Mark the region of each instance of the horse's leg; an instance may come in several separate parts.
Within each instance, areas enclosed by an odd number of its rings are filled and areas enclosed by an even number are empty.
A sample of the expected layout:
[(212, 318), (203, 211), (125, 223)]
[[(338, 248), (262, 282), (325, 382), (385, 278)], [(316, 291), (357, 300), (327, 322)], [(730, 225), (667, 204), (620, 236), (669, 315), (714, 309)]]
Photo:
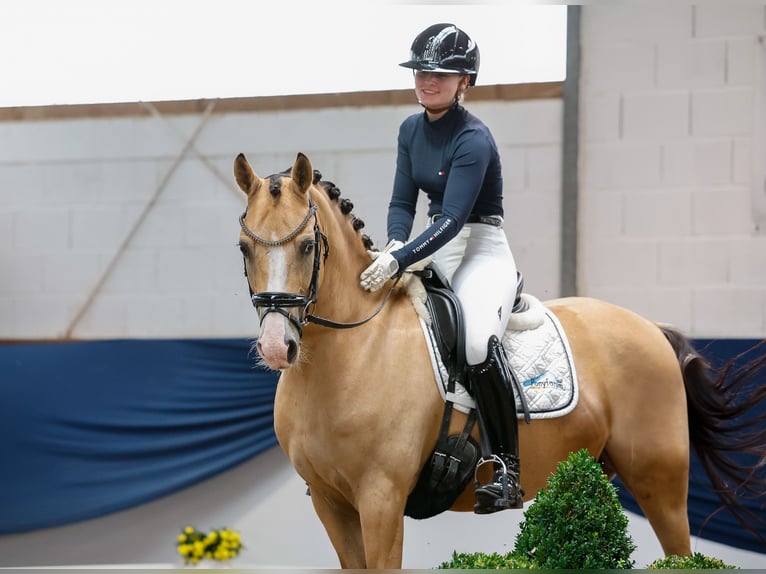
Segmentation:
[[(689, 524), (687, 510), (689, 462), (689, 443), (686, 404), (681, 373), (676, 360), (663, 340), (659, 340), (654, 347), (648, 347), (655, 353), (626, 370), (625, 378), (635, 377), (630, 384), (623, 387), (621, 399), (615, 403), (612, 432), (605, 448), (608, 461), (615, 469), (619, 477), (634, 497), (649, 521), (666, 555), (687, 555), (691, 553)], [(651, 340), (648, 334), (643, 338), (647, 343)]]
[(406, 497), (402, 488), (398, 488), (389, 480), (384, 479), (376, 482), (372, 481), (360, 496), (358, 503), (365, 550), (367, 568), (378, 569), (400, 569), (402, 561), (404, 526), (404, 510), (406, 502)]
[(359, 514), (352, 506), (345, 501), (323, 494), (320, 489), (310, 485), (311, 499), (316, 513), (323, 525), (338, 557), (341, 567), (345, 569), (366, 569), (365, 551)]
[[(615, 465), (619, 477), (634, 497), (651, 525), (666, 555), (691, 555), (690, 532), (687, 510), (688, 478), (688, 454), (686, 458), (665, 452), (643, 453), (639, 451), (634, 452), (636, 458), (630, 462), (622, 460), (622, 456), (618, 454), (615, 461), (610, 454), (610, 461)], [(637, 461), (642, 456), (646, 457), (644, 461)], [(631, 468), (625, 472), (626, 464)]]

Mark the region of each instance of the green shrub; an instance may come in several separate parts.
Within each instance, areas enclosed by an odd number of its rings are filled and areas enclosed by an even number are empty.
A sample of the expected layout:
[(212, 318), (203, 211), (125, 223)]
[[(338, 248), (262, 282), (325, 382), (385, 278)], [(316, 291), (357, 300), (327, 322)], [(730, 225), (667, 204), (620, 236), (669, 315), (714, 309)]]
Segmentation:
[(549, 477), (546, 487), (539, 492), (535, 500), (524, 513), (525, 520), (520, 524), (520, 531), (516, 538), (514, 555), (525, 557), (537, 568), (548, 569), (617, 569), (632, 568), (635, 562), (629, 558), (636, 546), (628, 533), (628, 519), (622, 508), (614, 486), (609, 481), (596, 460), (584, 449), (570, 455), (567, 460), (558, 464), (556, 472)]
[(738, 567), (726, 565), (723, 561), (705, 556), (700, 553), (695, 553), (690, 556), (683, 556), (671, 555), (657, 560), (647, 567), (649, 569), (739, 569)]
[(489, 554), (477, 553), (470, 554), (453, 552), (451, 561), (442, 563), (437, 569), (493, 569), (497, 570), (520, 569), (531, 569), (533, 566), (525, 558), (517, 556), (512, 553), (503, 555), (496, 553)]

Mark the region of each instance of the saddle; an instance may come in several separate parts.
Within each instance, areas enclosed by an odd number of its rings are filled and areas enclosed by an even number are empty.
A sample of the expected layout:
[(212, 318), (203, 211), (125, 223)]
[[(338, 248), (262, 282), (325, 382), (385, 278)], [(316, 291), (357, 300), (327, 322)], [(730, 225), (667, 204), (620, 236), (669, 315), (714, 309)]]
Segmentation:
[[(476, 420), (476, 410), (469, 411), (464, 427), (459, 435), (448, 435), (453, 407), (452, 401), (446, 400), (438, 442), (431, 458), (422, 469), (417, 484), (408, 499), (404, 515), (417, 519), (429, 518), (448, 510), (473, 477), (476, 464), (480, 458), (481, 448), (470, 435)], [(465, 333), (462, 305), (446, 279), (435, 266), (430, 265), (415, 273), (420, 276), (427, 293), (426, 306), (431, 318), (431, 326), (436, 346), (448, 373), (447, 391), (453, 393), (459, 383), (471, 393), (465, 358)], [(528, 304), (521, 296), (523, 289), (523, 276), (517, 272), (517, 286), (513, 312), (525, 311)]]

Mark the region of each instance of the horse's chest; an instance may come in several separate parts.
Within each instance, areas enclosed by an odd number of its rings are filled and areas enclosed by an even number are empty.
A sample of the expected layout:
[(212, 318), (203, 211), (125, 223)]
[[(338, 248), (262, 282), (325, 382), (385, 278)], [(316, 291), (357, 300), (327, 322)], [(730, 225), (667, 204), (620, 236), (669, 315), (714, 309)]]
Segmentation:
[(369, 452), (375, 448), (380, 436), (372, 413), (349, 397), (344, 398), (336, 396), (330, 401), (327, 396), (296, 386), (283, 385), (281, 380), (275, 400), (274, 417), (275, 432), (280, 444), (301, 476), (308, 481), (317, 474), (326, 477), (343, 471), (342, 466), (359, 464), (365, 458), (357, 456), (359, 452)]

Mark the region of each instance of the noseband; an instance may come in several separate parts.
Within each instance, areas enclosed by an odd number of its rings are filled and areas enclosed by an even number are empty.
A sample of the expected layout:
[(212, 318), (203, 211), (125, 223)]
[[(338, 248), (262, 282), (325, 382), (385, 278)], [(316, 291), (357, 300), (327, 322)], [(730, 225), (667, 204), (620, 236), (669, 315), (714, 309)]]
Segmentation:
[[(261, 323), (267, 314), (276, 312), (286, 317), (302, 334), (302, 328), (309, 320), (309, 308), (316, 303), (318, 292), (318, 278), (322, 260), (326, 260), (329, 253), (329, 245), (326, 235), (321, 232), (316, 214), (317, 208), (308, 194), (309, 210), (298, 226), (285, 236), (277, 240), (266, 240), (257, 235), (247, 227), (245, 221), (246, 211), (239, 218), (240, 225), (244, 233), (255, 242), (268, 247), (277, 247), (290, 242), (305, 228), (312, 216), (314, 217), (314, 258), (312, 274), (307, 294), (283, 292), (264, 292), (254, 293), (248, 282), (252, 304), (257, 311), (264, 310), (260, 317)], [(288, 310), (292, 308), (299, 308), (297, 319)], [(245, 275), (247, 278), (247, 269), (245, 265)]]
[[(261, 324), (266, 315), (273, 312), (283, 315), (295, 326), (300, 334), (307, 323), (313, 323), (327, 327), (342, 329), (359, 326), (369, 321), (381, 311), (399, 280), (399, 274), (382, 302), (372, 315), (360, 321), (346, 323), (334, 321), (313, 315), (309, 311), (312, 306), (316, 304), (318, 297), (318, 280), (322, 262), (325, 262), (329, 254), (329, 245), (328, 238), (319, 228), (316, 206), (311, 199), (312, 195), (308, 194), (309, 211), (296, 228), (279, 240), (265, 240), (249, 229), (245, 223), (246, 211), (239, 218), (241, 229), (253, 241), (267, 247), (278, 247), (290, 242), (305, 228), (312, 216), (314, 217), (314, 257), (312, 274), (307, 294), (283, 292), (254, 292), (247, 281), (252, 303), (258, 312), (263, 311), (260, 315)], [(299, 308), (297, 318), (288, 311), (292, 308)], [(245, 264), (245, 276), (247, 279), (247, 268)]]

